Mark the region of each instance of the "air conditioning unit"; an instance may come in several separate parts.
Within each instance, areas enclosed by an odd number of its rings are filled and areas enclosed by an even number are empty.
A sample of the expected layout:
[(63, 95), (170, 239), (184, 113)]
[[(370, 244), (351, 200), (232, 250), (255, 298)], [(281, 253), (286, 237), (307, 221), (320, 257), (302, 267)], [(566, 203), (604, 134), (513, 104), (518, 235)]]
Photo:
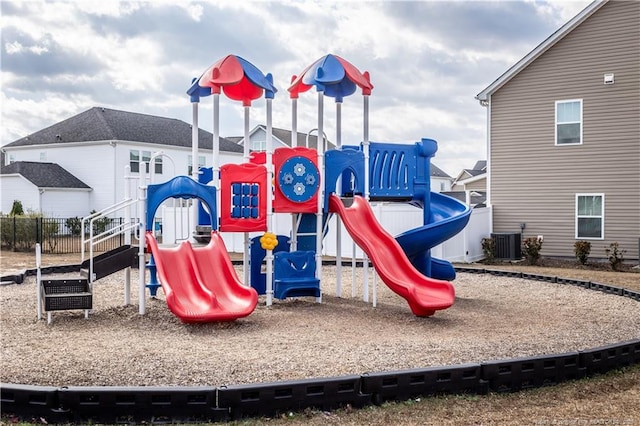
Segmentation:
[(495, 243), (495, 255), (496, 259), (514, 260), (518, 260), (522, 258), (521, 243), (521, 233), (492, 233), (491, 236)]

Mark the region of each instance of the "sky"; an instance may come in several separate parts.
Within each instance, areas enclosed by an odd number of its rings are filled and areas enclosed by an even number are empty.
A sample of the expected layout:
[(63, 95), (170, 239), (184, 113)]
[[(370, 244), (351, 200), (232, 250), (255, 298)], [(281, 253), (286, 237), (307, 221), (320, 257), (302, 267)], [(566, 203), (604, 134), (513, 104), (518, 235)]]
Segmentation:
[[(486, 158), (486, 111), (474, 97), (591, 2), (587, 0), (545, 1), (503, 0), (485, 1), (212, 1), (156, 0), (147, 2), (127, 1), (1, 1), (1, 145), (14, 141), (95, 106), (180, 119), (191, 124), (192, 110), (186, 91), (192, 81), (213, 63), (228, 55), (239, 55), (265, 73), (272, 73), (278, 91), (273, 102), (273, 126), (291, 130), (291, 103), (287, 91), (293, 75), (297, 75), (317, 59), (328, 54), (338, 55), (369, 74), (374, 87), (369, 103), (369, 140), (380, 142), (412, 143), (426, 137), (437, 140), (439, 149), (433, 162), (454, 178), (462, 170)], [(363, 138), (363, 101), (359, 90), (342, 103), (342, 144), (358, 144)], [(221, 97), (220, 134), (226, 137), (243, 135), (244, 118), (241, 104)], [(306, 132), (317, 127), (317, 98), (312, 91), (301, 94), (298, 103), (298, 131)], [(329, 140), (336, 141), (334, 99), (324, 100), (324, 128)], [(205, 97), (199, 105), (199, 127), (212, 132), (212, 97)], [(260, 98), (252, 103), (250, 127), (266, 123), (265, 100)]]

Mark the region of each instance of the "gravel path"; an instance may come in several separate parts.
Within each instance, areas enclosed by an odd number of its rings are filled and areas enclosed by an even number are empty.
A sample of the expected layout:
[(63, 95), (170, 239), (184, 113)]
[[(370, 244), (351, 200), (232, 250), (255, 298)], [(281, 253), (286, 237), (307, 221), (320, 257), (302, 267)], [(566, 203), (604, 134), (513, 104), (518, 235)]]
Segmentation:
[[(351, 298), (351, 268), (343, 269), (344, 298), (335, 297), (335, 267), (323, 267), (323, 303), (317, 305), (312, 298), (275, 300), (273, 307), (266, 307), (262, 296), (256, 311), (248, 317), (229, 323), (185, 325), (170, 313), (159, 290), (159, 299), (147, 299), (147, 316), (137, 315), (137, 271), (132, 271), (132, 306), (123, 306), (123, 272), (95, 282), (94, 311), (86, 321), (82, 311), (54, 312), (52, 326), (36, 319), (35, 277), (28, 277), (22, 285), (0, 286), (0, 321), (1, 343), (0, 380), (5, 383), (18, 383), (40, 385), (181, 386), (202, 385), (214, 386), (354, 374), (376, 371), (384, 371), (568, 352), (609, 344), (640, 337), (640, 304), (635, 300), (574, 287), (520, 279), (460, 273), (454, 282), (457, 296), (454, 306), (429, 318), (419, 318), (412, 315), (406, 302), (378, 280), (378, 302), (376, 308), (362, 301), (362, 290), (358, 284), (357, 297)], [(360, 284), (362, 269), (357, 269), (357, 279)]]

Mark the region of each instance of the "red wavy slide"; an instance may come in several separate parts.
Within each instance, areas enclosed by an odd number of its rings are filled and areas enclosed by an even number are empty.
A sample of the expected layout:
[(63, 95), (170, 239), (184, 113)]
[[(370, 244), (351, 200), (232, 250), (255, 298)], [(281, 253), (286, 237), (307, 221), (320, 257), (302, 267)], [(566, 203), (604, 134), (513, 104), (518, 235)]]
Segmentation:
[(247, 316), (254, 311), (258, 301), (257, 292), (253, 288), (244, 286), (235, 272), (222, 238), (217, 231), (213, 231), (210, 243), (204, 247), (193, 247), (187, 240), (176, 247), (166, 248), (159, 247), (155, 238), (150, 231), (146, 233), (146, 242), (154, 257), (159, 279), (170, 311), (184, 323), (197, 323), (230, 321)]
[(430, 278), (423, 275), (415, 269), (394, 237), (384, 230), (377, 220), (369, 203), (363, 197), (355, 196), (346, 203), (353, 201), (347, 208), (341, 198), (335, 195), (330, 195), (329, 204), (330, 211), (336, 213), (341, 217), (346, 228), (353, 239), (365, 252), (369, 257), (382, 280), (392, 291), (407, 300), (411, 310), (416, 316), (424, 317), (433, 315), (436, 310), (442, 310), (451, 307), (455, 298), (455, 290), (449, 282)]

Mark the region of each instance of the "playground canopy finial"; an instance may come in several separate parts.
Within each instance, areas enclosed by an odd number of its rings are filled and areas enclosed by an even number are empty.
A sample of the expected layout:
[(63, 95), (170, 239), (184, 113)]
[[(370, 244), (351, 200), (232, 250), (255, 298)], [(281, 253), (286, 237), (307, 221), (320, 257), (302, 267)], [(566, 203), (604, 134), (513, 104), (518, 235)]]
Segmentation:
[(242, 101), (244, 106), (250, 106), (252, 101), (261, 97), (264, 89), (266, 98), (273, 98), (277, 90), (273, 83), (273, 79), (270, 74), (265, 75), (256, 67), (245, 59), (235, 55), (227, 55), (206, 69), (200, 77), (195, 80), (187, 91), (191, 98), (224, 92), (230, 99)]
[(341, 102), (344, 96), (348, 96), (354, 93), (357, 87), (361, 87), (363, 95), (370, 95), (373, 88), (368, 72), (362, 73), (352, 64), (344, 59), (336, 55), (329, 54), (320, 58), (309, 66), (297, 76), (292, 77), (292, 82), (288, 90), (292, 99), (298, 98), (299, 94), (306, 91), (315, 86), (318, 91), (322, 91), (327, 96), (334, 97), (337, 102)]

